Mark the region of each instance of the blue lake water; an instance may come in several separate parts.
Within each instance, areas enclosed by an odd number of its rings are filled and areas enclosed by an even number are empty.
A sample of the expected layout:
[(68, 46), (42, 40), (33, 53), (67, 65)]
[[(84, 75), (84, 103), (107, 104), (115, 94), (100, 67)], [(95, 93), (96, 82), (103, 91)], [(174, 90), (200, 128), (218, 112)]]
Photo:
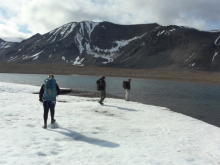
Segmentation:
[[(220, 127), (220, 85), (204, 84), (200, 83), (180, 82), (159, 80), (145, 79), (132, 79), (131, 84), (130, 100), (147, 104), (166, 107), (173, 111), (181, 113), (198, 119), (219, 127)], [(96, 80), (100, 77), (90, 76), (66, 75), (55, 75), (55, 78), (60, 88), (71, 88), (76, 90), (89, 91), (96, 91)], [(47, 77), (47, 75), (39, 74), (12, 74), (0, 73), (0, 82), (10, 82), (24, 84), (36, 85), (40, 86), (43, 84), (43, 80)], [(106, 81), (107, 87), (106, 92), (110, 94), (116, 95), (122, 98), (124, 98), (125, 91), (122, 87), (122, 81), (128, 80), (124, 78), (106, 77)]]

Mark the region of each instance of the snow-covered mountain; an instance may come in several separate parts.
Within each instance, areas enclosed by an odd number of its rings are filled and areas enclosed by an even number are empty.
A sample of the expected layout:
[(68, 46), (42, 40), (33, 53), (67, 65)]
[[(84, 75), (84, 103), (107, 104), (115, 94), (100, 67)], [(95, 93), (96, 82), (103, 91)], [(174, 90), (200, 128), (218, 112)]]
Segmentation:
[(0, 50), (9, 48), (15, 45), (15, 42), (9, 42), (5, 41), (0, 38)]
[(214, 31), (208, 32), (180, 26), (161, 26), (157, 24), (125, 25), (120, 25), (107, 22), (99, 22), (84, 21), (82, 22), (73, 22), (66, 24), (43, 35), (37, 34), (15, 45), (6, 51), (0, 53), (0, 61), (3, 62), (26, 63), (43, 63), (66, 64), (85, 66), (91, 65), (98, 66), (133, 68), (153, 68), (166, 67), (178, 69), (185, 68), (205, 70), (220, 70), (220, 56), (218, 56), (220, 41), (220, 31)]

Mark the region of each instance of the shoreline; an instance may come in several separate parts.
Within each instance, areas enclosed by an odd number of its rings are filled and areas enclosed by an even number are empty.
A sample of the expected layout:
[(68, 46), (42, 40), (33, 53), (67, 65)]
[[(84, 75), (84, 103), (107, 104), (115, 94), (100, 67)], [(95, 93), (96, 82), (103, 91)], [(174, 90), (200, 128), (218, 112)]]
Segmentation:
[(143, 79), (166, 80), (170, 81), (189, 82), (201, 83), (212, 84), (220, 84), (220, 73), (216, 72), (199, 71), (185, 70), (179, 71), (160, 68), (160, 69), (136, 69), (114, 68), (101, 67), (89, 66), (77, 66), (63, 65), (41, 64), (28, 64), (6, 63), (0, 63), (0, 73), (4, 73), (33, 74), (46, 74), (65, 75), (69, 75), (92, 76), (102, 76), (111, 77), (134, 78)]
[[(186, 102), (181, 102), (183, 101), (177, 102), (177, 104), (175, 105), (169, 104), (170, 102), (161, 102), (163, 103), (156, 101), (156, 102), (151, 100), (147, 101), (144, 101), (139, 98), (135, 98), (137, 99), (131, 99), (130, 102), (135, 102), (140, 104), (156, 106), (161, 107), (165, 107), (171, 111), (173, 112), (180, 113), (187, 116), (197, 119), (204, 122), (208, 123), (217, 127), (220, 127), (219, 120), (218, 121), (219, 116), (219, 112), (218, 114), (217, 111), (211, 113), (215, 114), (213, 117), (204, 112), (204, 108), (200, 109), (199, 106), (197, 108), (193, 106), (189, 106), (185, 104)], [(60, 88), (61, 90), (61, 92), (58, 98), (60, 98), (60, 96), (72, 96), (84, 98), (89, 98), (88, 101), (98, 102), (100, 98), (100, 93), (96, 91), (91, 91), (77, 90), (69, 88)], [(110, 99), (125, 100), (125, 97), (121, 95), (119, 96), (116, 94), (111, 94), (107, 93), (106, 98), (106, 99)], [(31, 93), (35, 95), (38, 94), (39, 96), (39, 92), (37, 91)], [(28, 85), (35, 86), (39, 88), (41, 88), (38, 86), (29, 84), (25, 84), (23, 85)], [(179, 103), (186, 106), (178, 106), (178, 103)], [(218, 107), (213, 106), (213, 109), (216, 109)], [(57, 101), (60, 102), (66, 102), (64, 101)], [(192, 109), (192, 111), (189, 111), (189, 109)], [(196, 101), (196, 102), (201, 103), (203, 102), (200, 102)], [(184, 107), (188, 107), (189, 108), (184, 108)], [(203, 89), (202, 87), (202, 89), (200, 88), (202, 91)], [(179, 90), (182, 91), (184, 90)], [(172, 100), (173, 101), (176, 99)], [(207, 111), (207, 106), (206, 109)]]
[[(60, 90), (60, 94), (58, 95), (63, 95), (74, 96), (81, 97), (96, 98), (100, 98), (100, 94), (99, 92), (85, 91), (76, 90), (65, 88), (66, 89), (62, 88)], [(109, 94), (107, 92), (106, 97), (107, 98), (121, 99), (123, 98), (115, 95)], [(39, 92), (33, 92), (33, 94), (39, 94)]]

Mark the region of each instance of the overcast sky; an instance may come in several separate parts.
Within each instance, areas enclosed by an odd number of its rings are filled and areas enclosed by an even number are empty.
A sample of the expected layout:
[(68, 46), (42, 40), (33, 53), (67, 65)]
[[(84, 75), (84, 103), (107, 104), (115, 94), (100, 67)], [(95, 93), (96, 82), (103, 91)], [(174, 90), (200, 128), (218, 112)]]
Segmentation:
[(157, 23), (163, 25), (178, 25), (187, 26), (203, 30), (215, 30), (220, 29), (220, 0), (0, 0), (0, 38), (1, 38), (7, 41), (18, 41), (18, 38), (27, 38), (37, 33), (44, 34), (64, 24), (71, 22), (78, 22), (86, 20), (94, 21), (96, 22), (107, 21), (119, 24), (136, 24)]

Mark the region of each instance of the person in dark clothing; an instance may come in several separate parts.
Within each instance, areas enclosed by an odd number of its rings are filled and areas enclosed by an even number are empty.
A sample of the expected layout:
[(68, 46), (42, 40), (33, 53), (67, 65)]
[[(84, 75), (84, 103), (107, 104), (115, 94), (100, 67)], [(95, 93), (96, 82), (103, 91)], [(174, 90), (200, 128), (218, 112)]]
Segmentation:
[(126, 89), (125, 100), (128, 101), (129, 101), (129, 95), (131, 87), (130, 85), (131, 79), (128, 79), (128, 81), (126, 81), (126, 87), (125, 91)]
[(105, 78), (103, 75), (103, 77), (99, 79), (100, 83), (100, 100), (99, 102), (102, 106), (103, 104), (103, 102), (106, 96), (106, 85)]
[[(51, 119), (51, 124), (55, 123), (57, 121), (54, 118), (55, 113), (56, 97), (56, 96), (60, 94), (60, 89), (56, 82), (54, 78), (54, 75), (50, 74), (48, 78), (48, 80), (52, 80), (50, 81), (54, 82), (54, 91), (55, 91), (54, 96), (52, 96), (53, 92), (53, 91), (48, 91), (50, 92), (46, 91), (49, 89), (47, 88), (46, 87), (47, 84), (44, 83), (41, 87), (39, 94), (39, 101), (43, 103), (44, 110), (44, 114), (43, 116), (44, 120), (44, 124), (42, 128), (47, 128), (47, 125), (48, 113), (50, 109)], [(47, 80), (46, 78), (45, 82)]]

